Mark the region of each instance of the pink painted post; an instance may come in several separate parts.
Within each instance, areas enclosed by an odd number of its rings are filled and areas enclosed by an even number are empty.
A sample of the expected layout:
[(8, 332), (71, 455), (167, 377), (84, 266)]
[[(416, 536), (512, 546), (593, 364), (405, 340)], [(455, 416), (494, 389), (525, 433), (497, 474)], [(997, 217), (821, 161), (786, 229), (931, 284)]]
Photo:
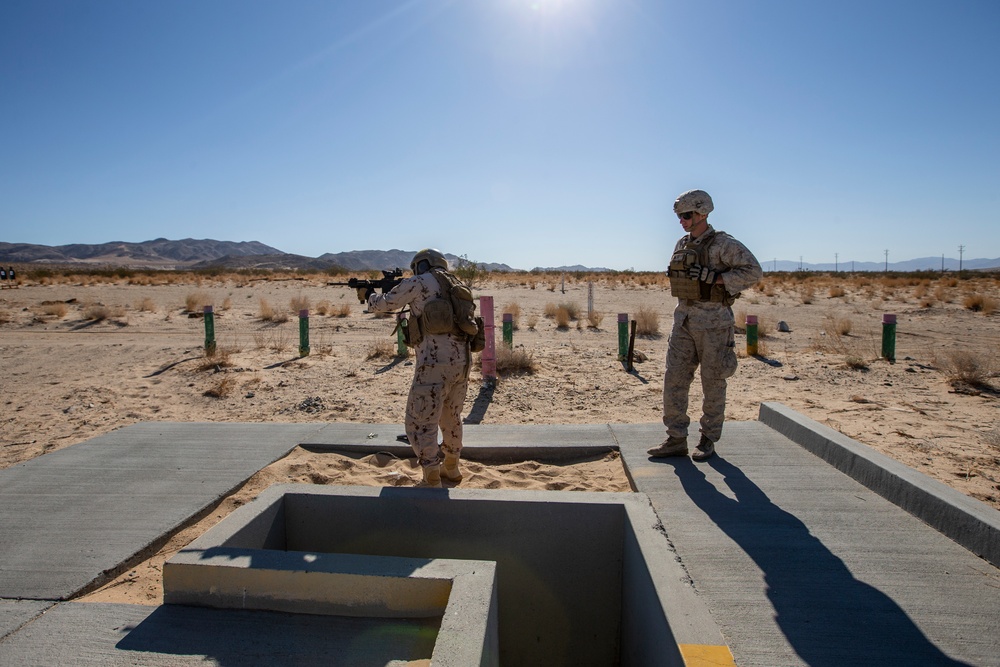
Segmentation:
[(485, 346), (481, 354), (481, 371), (484, 380), (496, 381), (496, 363), (495, 340), (494, 311), (493, 296), (479, 296), (480, 312), (484, 322)]

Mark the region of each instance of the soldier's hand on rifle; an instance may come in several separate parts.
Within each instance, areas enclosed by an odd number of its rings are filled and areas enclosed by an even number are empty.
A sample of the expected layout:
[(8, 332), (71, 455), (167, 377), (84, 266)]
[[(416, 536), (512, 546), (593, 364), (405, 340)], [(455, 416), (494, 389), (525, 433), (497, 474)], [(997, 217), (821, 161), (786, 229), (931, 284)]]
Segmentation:
[(688, 274), (689, 278), (709, 284), (714, 284), (718, 276), (718, 272), (712, 270), (707, 267), (697, 264), (693, 264), (688, 269)]

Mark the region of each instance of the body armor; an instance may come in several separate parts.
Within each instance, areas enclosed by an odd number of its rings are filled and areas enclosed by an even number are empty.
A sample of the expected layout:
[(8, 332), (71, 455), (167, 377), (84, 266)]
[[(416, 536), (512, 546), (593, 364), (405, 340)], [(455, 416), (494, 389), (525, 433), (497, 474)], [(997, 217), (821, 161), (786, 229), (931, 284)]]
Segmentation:
[(668, 275), (671, 291), (671, 295), (680, 299), (716, 302), (732, 305), (735, 301), (736, 296), (730, 295), (723, 285), (710, 285), (690, 277), (688, 273), (689, 268), (694, 265), (709, 266), (708, 250), (715, 238), (717, 232), (713, 230), (699, 243), (695, 243), (695, 239), (691, 239), (681, 248), (672, 255), (669, 266)]

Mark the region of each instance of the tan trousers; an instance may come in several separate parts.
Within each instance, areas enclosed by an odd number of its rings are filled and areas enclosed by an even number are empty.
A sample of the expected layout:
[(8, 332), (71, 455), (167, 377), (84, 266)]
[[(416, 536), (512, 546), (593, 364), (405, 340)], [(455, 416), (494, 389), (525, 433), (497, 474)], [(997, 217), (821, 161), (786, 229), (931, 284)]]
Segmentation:
[(669, 338), (663, 396), (663, 422), (670, 437), (687, 437), (690, 420), (688, 413), (689, 391), (693, 381), (695, 369), (700, 365), (702, 386), (704, 395), (700, 422), (701, 433), (713, 442), (717, 442), (721, 436), (725, 415), (727, 380), (735, 372), (737, 364), (733, 327), (691, 331), (685, 322), (676, 322)]
[[(461, 454), (463, 429), (461, 415), (468, 387), (469, 363), (440, 363), (417, 365), (409, 394), (406, 410), (405, 430), (409, 441), (422, 466), (439, 464), (443, 459), (442, 451), (446, 454)], [(438, 430), (440, 426), (443, 441), (438, 445)]]

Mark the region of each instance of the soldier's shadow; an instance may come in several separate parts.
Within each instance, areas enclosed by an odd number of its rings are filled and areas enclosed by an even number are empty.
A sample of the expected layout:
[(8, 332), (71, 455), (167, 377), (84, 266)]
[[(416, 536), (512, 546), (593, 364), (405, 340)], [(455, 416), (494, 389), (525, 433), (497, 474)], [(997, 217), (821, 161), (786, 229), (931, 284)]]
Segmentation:
[(484, 382), (481, 386), (478, 394), (469, 413), (463, 421), (466, 424), (479, 424), (482, 422), (486, 412), (493, 399), (495, 388), (495, 384), (491, 382)]

